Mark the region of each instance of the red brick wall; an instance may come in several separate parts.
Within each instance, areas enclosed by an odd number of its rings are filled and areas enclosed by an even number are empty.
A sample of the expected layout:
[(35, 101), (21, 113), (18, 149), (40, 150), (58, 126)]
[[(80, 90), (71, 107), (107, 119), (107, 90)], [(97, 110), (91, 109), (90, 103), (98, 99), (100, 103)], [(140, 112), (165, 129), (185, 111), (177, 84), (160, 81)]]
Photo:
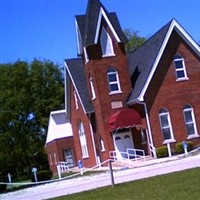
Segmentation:
[[(103, 139), (106, 151), (107, 152), (101, 152), (100, 156), (102, 161), (109, 158), (109, 151), (114, 150), (112, 134), (109, 132), (107, 124), (109, 116), (121, 108), (117, 108), (113, 109), (111, 106), (111, 102), (121, 101), (124, 107), (126, 107), (127, 98), (131, 90), (131, 85), (128, 67), (127, 58), (124, 52), (124, 48), (122, 44), (118, 44), (108, 26), (107, 31), (109, 32), (113, 42), (114, 48), (115, 56), (102, 58), (101, 55), (95, 52), (100, 52), (100, 45), (96, 45), (95, 47), (89, 48), (89, 53), (91, 58), (90, 62), (87, 63), (85, 67), (86, 77), (87, 82), (88, 80), (88, 87), (91, 94), (89, 83), (89, 75), (93, 76), (92, 77), (96, 95), (96, 99), (92, 101), (93, 105), (95, 109), (95, 113), (97, 124), (97, 134)], [(118, 72), (122, 93), (119, 94), (109, 95), (109, 86), (107, 78), (107, 71), (110, 67), (114, 67)]]
[[(74, 137), (73, 135), (76, 152), (76, 156), (77, 160), (82, 160), (84, 166), (88, 167), (92, 167), (96, 165), (95, 156), (94, 152), (93, 145), (90, 128), (89, 122), (89, 118), (88, 117), (84, 112), (83, 108), (80, 102), (80, 100), (78, 97), (78, 109), (76, 109), (75, 104), (74, 96), (73, 93), (74, 89), (71, 83), (71, 121)], [(80, 121), (83, 123), (86, 137), (88, 150), (89, 156), (88, 158), (82, 158), (82, 153), (80, 143), (78, 126)], [(77, 163), (76, 164), (77, 166)]]
[[(88, 56), (90, 60), (85, 66), (86, 79), (89, 92), (91, 98), (91, 93), (89, 79), (90, 75), (93, 79), (93, 82), (95, 90), (96, 98), (97, 99), (91, 100), (94, 107), (95, 112), (96, 124), (95, 123), (96, 131), (94, 134), (95, 141), (97, 153), (101, 160), (103, 161), (109, 158), (109, 151), (114, 150), (113, 140), (112, 133), (109, 132), (107, 124), (109, 116), (121, 108), (115, 109), (111, 109), (111, 102), (121, 101), (124, 107), (126, 107), (127, 98), (131, 90), (131, 84), (128, 67), (127, 58), (124, 52), (124, 47), (122, 44), (118, 44), (112, 33), (108, 26), (107, 29), (113, 41), (115, 56), (102, 58), (101, 53), (100, 45), (94, 45), (87, 48)], [(75, 110), (74, 97), (75, 96), (71, 95), (71, 120), (74, 133), (74, 142), (76, 146), (76, 151), (77, 159), (81, 159), (81, 151), (79, 138), (78, 131), (78, 123), (80, 119), (83, 122), (86, 134), (89, 153), (89, 159), (83, 159), (83, 164), (87, 166), (93, 166), (96, 164), (94, 156), (94, 152), (90, 130), (89, 123), (89, 118), (84, 112), (79, 100), (79, 109)], [(109, 95), (109, 87), (107, 77), (107, 71), (109, 67), (114, 67), (118, 72), (122, 93), (113, 95)], [(103, 140), (106, 151), (101, 153), (100, 148), (100, 138), (104, 139)], [(71, 88), (71, 94), (73, 94), (73, 88)]]
[[(75, 148), (74, 144), (73, 137), (68, 137), (66, 138), (58, 139), (51, 142), (47, 144), (46, 149), (46, 150), (48, 157), (49, 165), (50, 169), (54, 172), (52, 173), (55, 174), (57, 173), (57, 162), (59, 162), (64, 161), (64, 157), (63, 152), (64, 149), (68, 149), (71, 148), (73, 153), (74, 161), (76, 164), (77, 160), (75, 154)], [(56, 160), (55, 162), (54, 153), (56, 154)], [(50, 156), (51, 154), (51, 158), (50, 160)]]
[[(183, 105), (189, 104), (193, 107), (195, 115), (198, 133), (200, 133), (200, 93), (200, 59), (193, 53), (189, 46), (185, 43), (174, 33), (166, 49), (153, 78), (151, 82), (147, 92), (145, 96), (145, 101), (147, 102), (150, 118), (151, 127), (155, 146), (158, 147), (163, 145), (162, 133), (160, 127), (158, 113), (161, 108), (165, 108), (169, 111), (171, 119), (173, 131), (176, 142), (182, 142), (183, 140), (187, 140), (187, 134), (184, 120), (183, 111)], [(174, 66), (172, 61), (175, 54), (181, 54), (185, 61), (186, 69), (189, 80), (183, 81), (176, 81), (176, 74)], [(195, 145), (199, 144), (199, 138), (197, 138), (192, 140)], [(171, 146), (174, 148), (175, 143)]]

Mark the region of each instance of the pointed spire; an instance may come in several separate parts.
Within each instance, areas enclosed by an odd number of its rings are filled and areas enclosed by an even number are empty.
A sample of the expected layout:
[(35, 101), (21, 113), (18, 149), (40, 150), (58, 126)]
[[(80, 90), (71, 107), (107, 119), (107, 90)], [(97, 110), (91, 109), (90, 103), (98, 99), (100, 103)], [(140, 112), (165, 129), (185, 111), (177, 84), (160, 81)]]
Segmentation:
[(96, 29), (98, 21), (99, 13), (102, 6), (103, 8), (103, 6), (99, 0), (88, 0), (88, 2), (86, 10), (86, 14), (85, 29), (85, 36), (84, 41), (85, 39), (85, 44), (90, 44), (91, 41), (94, 41), (94, 37), (96, 32)]
[(86, 11), (86, 14), (77, 16), (76, 17), (81, 35), (82, 39), (82, 43), (84, 47), (95, 44), (95, 38), (97, 31), (99, 16), (102, 8), (108, 19), (112, 25), (115, 31), (119, 38), (120, 38), (121, 42), (125, 43), (127, 40), (127, 39), (122, 30), (119, 22), (117, 18), (117, 17), (116, 13), (109, 13), (107, 10), (100, 1), (101, 0), (88, 0)]

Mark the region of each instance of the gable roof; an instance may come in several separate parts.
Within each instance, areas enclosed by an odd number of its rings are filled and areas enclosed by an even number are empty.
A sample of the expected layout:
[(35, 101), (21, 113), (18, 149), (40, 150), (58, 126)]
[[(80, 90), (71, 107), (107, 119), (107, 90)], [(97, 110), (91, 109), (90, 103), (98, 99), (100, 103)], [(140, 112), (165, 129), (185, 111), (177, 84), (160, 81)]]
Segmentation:
[[(129, 69), (131, 77), (137, 69), (138, 73), (138, 76), (133, 89), (130, 96), (128, 100), (128, 104), (130, 104), (134, 103), (138, 101), (144, 101), (144, 95), (153, 76), (155, 71), (164, 51), (167, 44), (169, 40), (173, 30), (175, 30), (186, 43), (196, 52), (199, 57), (200, 55), (200, 47), (193, 39), (183, 28), (175, 19), (173, 19), (152, 36), (151, 38), (144, 43), (144, 45), (134, 52), (128, 55)], [(144, 57), (145, 54), (145, 59)]]
[(46, 145), (52, 141), (54, 141), (54, 140), (73, 136), (72, 128), (70, 123), (67, 118), (66, 111), (64, 110), (60, 110), (58, 111), (54, 111), (50, 113), (50, 117), (49, 121), (48, 130), (46, 141)]
[(127, 38), (122, 30), (116, 14), (117, 13), (109, 13), (99, 0), (89, 0), (87, 5), (86, 14), (84, 15), (77, 15), (76, 18), (77, 24), (81, 35), (82, 41), (82, 45), (85, 47), (96, 44), (99, 34), (100, 25), (102, 17), (102, 15), (110, 27), (114, 35), (118, 38), (118, 42), (123, 42), (123, 43), (127, 42)]
[(79, 98), (81, 104), (85, 113), (88, 113), (93, 112), (94, 109), (90, 100), (89, 95), (84, 69), (83, 62), (81, 58), (75, 58), (73, 59), (67, 59), (65, 60), (65, 64), (68, 74), (67, 74), (70, 78), (75, 89)]

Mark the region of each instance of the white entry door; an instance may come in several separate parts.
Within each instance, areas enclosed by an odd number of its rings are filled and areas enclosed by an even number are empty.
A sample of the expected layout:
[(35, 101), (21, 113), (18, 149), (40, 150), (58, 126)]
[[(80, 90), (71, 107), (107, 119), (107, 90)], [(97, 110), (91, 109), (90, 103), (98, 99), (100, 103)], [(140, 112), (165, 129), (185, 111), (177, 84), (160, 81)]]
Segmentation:
[(116, 154), (118, 159), (127, 158), (127, 154), (126, 153), (128, 148), (132, 148), (133, 150), (134, 146), (133, 140), (131, 132), (124, 132), (122, 133), (118, 133), (114, 135), (114, 139), (115, 147)]

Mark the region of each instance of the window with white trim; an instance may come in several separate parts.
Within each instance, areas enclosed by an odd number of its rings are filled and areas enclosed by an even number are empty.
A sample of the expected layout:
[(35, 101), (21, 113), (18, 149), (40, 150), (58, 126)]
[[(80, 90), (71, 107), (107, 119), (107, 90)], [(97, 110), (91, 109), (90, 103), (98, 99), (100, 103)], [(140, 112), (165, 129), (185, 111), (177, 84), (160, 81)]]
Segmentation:
[(82, 156), (84, 158), (89, 157), (86, 138), (84, 127), (82, 122), (80, 122), (79, 125), (79, 137), (81, 146)]
[(110, 56), (114, 55), (113, 44), (112, 45), (112, 40), (108, 33), (107, 32), (103, 26), (101, 33), (100, 39), (102, 54), (102, 56)]
[(100, 143), (101, 151), (104, 152), (105, 151), (105, 147), (104, 142), (102, 138), (100, 138)]
[(110, 94), (122, 92), (121, 91), (119, 80), (118, 73), (114, 68), (110, 68), (107, 72), (107, 76), (109, 85), (109, 89), (110, 93), (109, 91)]
[(198, 135), (197, 132), (197, 130), (195, 118), (193, 109), (190, 105), (186, 105), (183, 107), (183, 111), (185, 123), (188, 135), (188, 137), (191, 136)]
[(78, 104), (78, 100), (76, 91), (74, 89), (74, 97), (75, 105), (76, 111), (79, 107)]
[(174, 139), (171, 123), (170, 115), (167, 109), (161, 109), (159, 112), (159, 116), (160, 124), (163, 136), (164, 144), (165, 142), (169, 142), (173, 140), (174, 140)]
[(177, 80), (183, 80), (188, 79), (186, 71), (185, 63), (183, 57), (179, 55), (175, 55), (174, 58), (174, 63), (176, 72), (176, 76)]
[(89, 78), (91, 91), (92, 96), (92, 100), (94, 100), (96, 98), (96, 94), (95, 91), (92, 77), (90, 75), (90, 80)]

